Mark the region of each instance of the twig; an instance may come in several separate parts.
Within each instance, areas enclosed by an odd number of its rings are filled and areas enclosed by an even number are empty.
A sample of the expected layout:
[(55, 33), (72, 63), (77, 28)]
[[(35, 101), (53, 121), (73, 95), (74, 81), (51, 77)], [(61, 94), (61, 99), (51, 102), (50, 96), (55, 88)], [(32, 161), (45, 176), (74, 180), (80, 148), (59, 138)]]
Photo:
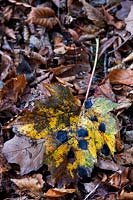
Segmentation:
[(85, 98), (85, 102), (87, 100), (89, 93), (92, 81), (95, 71), (97, 63), (98, 57), (99, 44), (99, 40), (100, 39), (96, 38), (96, 48), (95, 59), (93, 68), (91, 76), (89, 82), (86, 94)]
[(108, 55), (114, 52), (124, 45), (127, 41), (133, 37), (133, 34), (132, 34), (122, 43), (120, 44), (122, 45), (120, 45), (116, 48), (111, 51), (108, 52)]
[(88, 200), (86, 199), (93, 194), (99, 186), (101, 184), (97, 184), (93, 190), (84, 198), (84, 200)]

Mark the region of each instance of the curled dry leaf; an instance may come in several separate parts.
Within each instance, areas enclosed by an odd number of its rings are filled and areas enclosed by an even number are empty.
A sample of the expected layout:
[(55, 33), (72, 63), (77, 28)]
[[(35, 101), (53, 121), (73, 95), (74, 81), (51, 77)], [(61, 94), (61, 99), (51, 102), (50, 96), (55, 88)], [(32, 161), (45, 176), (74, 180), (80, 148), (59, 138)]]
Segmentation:
[(35, 192), (41, 192), (42, 187), (43, 189), (44, 182), (42, 178), (42, 175), (40, 174), (36, 174), (31, 177), (27, 177), (20, 179), (11, 179), (11, 181), (15, 183), (19, 188), (19, 189), (24, 190), (29, 190)]
[(71, 189), (59, 188), (61, 189), (57, 188), (52, 188), (54, 189), (50, 189), (44, 194), (48, 197), (62, 197), (66, 195), (67, 194), (74, 193), (75, 191), (75, 189)]
[(46, 27), (51, 28), (59, 22), (57, 16), (56, 18), (54, 10), (48, 7), (42, 7), (36, 8), (32, 7), (32, 9), (29, 15), (27, 20), (26, 21), (27, 23), (32, 24), (32, 23), (36, 25), (40, 25)]
[(116, 69), (112, 71), (109, 73), (109, 79), (111, 84), (120, 84), (129, 85), (133, 85), (133, 70), (120, 69)]

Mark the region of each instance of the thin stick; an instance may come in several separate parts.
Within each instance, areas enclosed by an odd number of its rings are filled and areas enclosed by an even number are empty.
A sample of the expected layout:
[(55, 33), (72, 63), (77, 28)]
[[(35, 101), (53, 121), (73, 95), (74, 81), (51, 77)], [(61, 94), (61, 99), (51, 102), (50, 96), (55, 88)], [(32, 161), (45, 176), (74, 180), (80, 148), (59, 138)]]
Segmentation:
[(92, 81), (95, 71), (97, 63), (98, 57), (99, 44), (99, 40), (100, 39), (96, 38), (96, 48), (95, 59), (93, 68), (91, 76), (89, 82), (86, 94), (85, 98), (85, 102), (87, 100), (89, 93)]

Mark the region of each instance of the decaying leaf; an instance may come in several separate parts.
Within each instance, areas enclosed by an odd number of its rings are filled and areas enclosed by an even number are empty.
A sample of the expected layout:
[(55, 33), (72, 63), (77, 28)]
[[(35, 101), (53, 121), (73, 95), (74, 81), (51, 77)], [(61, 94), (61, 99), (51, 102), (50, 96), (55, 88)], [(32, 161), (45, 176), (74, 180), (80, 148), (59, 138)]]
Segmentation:
[(115, 69), (109, 73), (109, 79), (111, 84), (120, 84), (129, 85), (133, 85), (133, 70), (119, 69)]
[(0, 109), (1, 111), (10, 107), (13, 103), (17, 102), (17, 101), (19, 97), (23, 92), (25, 88), (27, 83), (26, 80), (25, 76), (23, 75), (20, 75), (16, 76), (16, 77), (6, 81), (5, 85), (3, 87), (0, 91)]
[(88, 3), (84, 0), (80, 0), (80, 3), (81, 1), (83, 5), (86, 12), (87, 17), (88, 19), (93, 21), (94, 24), (100, 27), (103, 27), (104, 25), (104, 18), (101, 12), (97, 9)]
[(27, 20), (26, 21), (26, 22), (31, 24), (32, 23), (38, 25), (45, 26), (43, 27), (53, 28), (53, 26), (57, 24), (59, 21), (57, 17), (56, 18), (54, 10), (48, 7), (42, 7), (36, 8), (32, 7), (32, 9), (29, 15)]
[(114, 161), (110, 159), (106, 160), (101, 158), (100, 156), (98, 159), (98, 160), (97, 164), (95, 165), (101, 169), (115, 171), (115, 172), (120, 170), (120, 166), (114, 162)]
[(19, 136), (15, 135), (11, 140), (7, 141), (4, 145), (3, 152), (7, 159), (9, 163), (15, 163), (19, 165), (21, 170), (21, 175), (26, 174), (30, 172), (31, 171), (35, 171), (40, 168), (43, 164), (44, 150), (45, 152), (44, 145), (44, 140), (31, 140), (28, 138), (24, 136)]
[(108, 23), (106, 24), (113, 25), (116, 29), (120, 29), (119, 30), (123, 28), (125, 24), (124, 23), (123, 21), (118, 21), (111, 15), (110, 15), (108, 11), (103, 7), (103, 10), (105, 18), (103, 19)]
[(130, 148), (121, 153), (117, 155), (115, 155), (115, 158), (119, 164), (124, 165), (128, 165), (133, 164), (133, 158), (132, 160), (133, 154), (133, 147)]
[[(21, 174), (27, 173), (27, 172), (38, 169), (42, 164), (42, 156), (45, 162), (48, 166), (52, 176), (57, 181), (63, 178), (63, 176), (67, 177), (66, 182), (77, 178), (78, 177), (90, 176), (95, 162), (97, 158), (97, 152), (101, 150), (101, 153), (106, 155), (106, 149), (108, 149), (108, 153), (114, 154), (115, 148), (115, 136), (117, 129), (116, 121), (109, 113), (115, 106), (115, 104), (109, 100), (103, 98), (89, 99), (85, 102), (85, 107), (80, 114), (79, 100), (75, 97), (72, 94), (68, 88), (61, 85), (53, 85), (47, 84), (45, 86), (52, 95), (47, 98), (35, 102), (35, 106), (32, 112), (27, 110), (12, 123), (14, 133), (19, 134), (19, 135), (8, 141), (4, 145), (3, 151), (9, 163), (10, 162), (14, 162), (19, 164), (21, 168)], [(31, 141), (30, 150), (26, 145)], [(40, 139), (45, 142), (40, 144)], [(38, 157), (40, 158), (39, 163), (35, 163), (38, 161)], [(41, 154), (37, 154), (39, 149)], [(36, 147), (33, 151), (34, 144)], [(43, 156), (45, 148), (45, 155)], [(25, 156), (28, 156), (26, 160)]]
[(117, 188), (120, 188), (125, 185), (129, 182), (128, 176), (129, 170), (128, 166), (127, 168), (124, 168), (121, 173), (116, 172), (110, 176), (108, 178), (109, 184)]
[(43, 188), (44, 182), (42, 178), (42, 175), (40, 174), (36, 174), (32, 176), (19, 179), (11, 179), (11, 181), (15, 183), (18, 187), (19, 189), (24, 190), (29, 190), (35, 192), (41, 192), (42, 188)]

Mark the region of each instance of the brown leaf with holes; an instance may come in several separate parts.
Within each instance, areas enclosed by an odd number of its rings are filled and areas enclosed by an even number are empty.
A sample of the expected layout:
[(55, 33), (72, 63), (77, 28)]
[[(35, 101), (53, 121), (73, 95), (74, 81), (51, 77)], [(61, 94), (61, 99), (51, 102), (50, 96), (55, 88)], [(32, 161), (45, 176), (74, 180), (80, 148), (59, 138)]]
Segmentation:
[(109, 73), (109, 79), (111, 84), (118, 84), (129, 85), (133, 85), (133, 70), (119, 69), (115, 69)]
[(59, 21), (57, 17), (56, 18), (54, 10), (48, 7), (40, 7), (38, 8), (32, 7), (32, 9), (29, 15), (27, 20), (26, 21), (27, 23), (32, 24), (39, 25), (50, 28), (54, 28), (52, 27), (55, 26)]
[(61, 189), (57, 188), (52, 188), (54, 189), (50, 189), (44, 194), (48, 197), (62, 197), (66, 195), (66, 194), (70, 194), (75, 192), (77, 190), (73, 189), (71, 189), (59, 188)]

